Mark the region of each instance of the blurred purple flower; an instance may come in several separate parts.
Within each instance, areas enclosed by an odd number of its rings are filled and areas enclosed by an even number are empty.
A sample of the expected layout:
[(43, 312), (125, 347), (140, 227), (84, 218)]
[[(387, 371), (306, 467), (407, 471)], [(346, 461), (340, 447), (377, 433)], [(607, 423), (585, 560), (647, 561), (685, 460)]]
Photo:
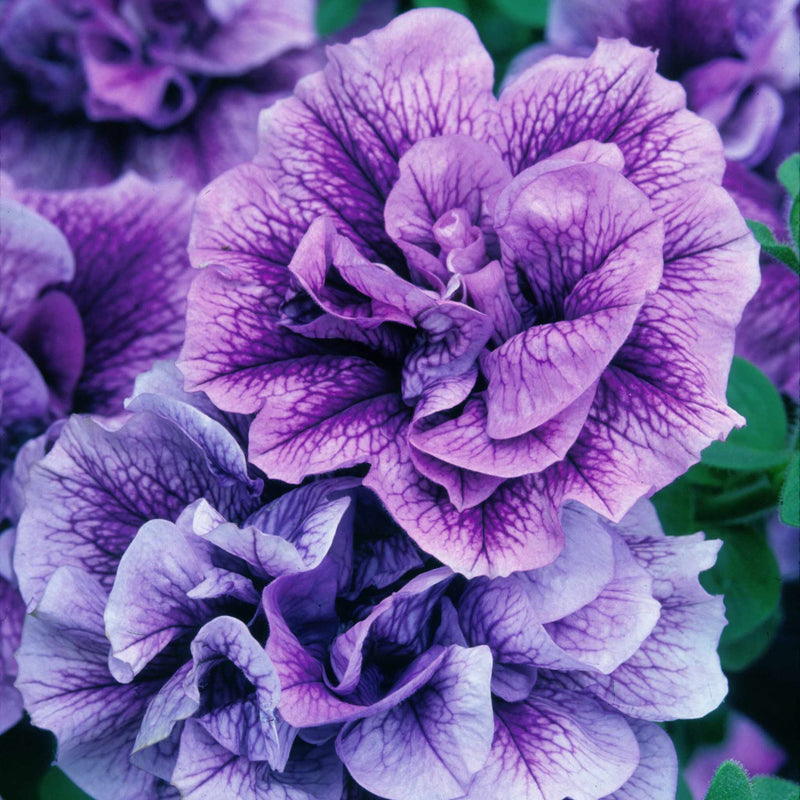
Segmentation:
[(491, 60), (466, 19), (442, 9), (410, 12), (369, 36), (329, 49), (329, 67), (299, 83), (294, 97), (276, 103), (261, 117), (261, 149), (255, 161), (220, 176), (199, 197), (190, 243), (192, 262), (202, 269), (190, 291), (186, 341), (179, 364), (191, 387), (203, 389), (224, 410), (258, 414), (251, 428), (249, 459), (272, 477), (297, 484), (306, 476), (368, 462), (366, 482), (420, 547), (465, 575), (503, 575), (548, 564), (564, 542), (557, 510), (569, 498), (617, 520), (641, 497), (668, 483), (699, 458), (700, 450), (742, 421), (724, 401), (735, 327), (757, 284), (757, 247), (721, 183), (725, 159), (714, 127), (685, 109), (682, 89), (655, 74), (655, 55), (621, 41), (601, 43), (590, 59), (548, 59), (522, 75), (495, 100)]
[(703, 747), (696, 751), (685, 768), (684, 774), (688, 785), (695, 800), (704, 800), (716, 770), (725, 760), (734, 760), (741, 764), (751, 776), (770, 774), (774, 773), (786, 759), (786, 753), (767, 737), (764, 731), (749, 718), (734, 712), (730, 716), (725, 740), (718, 745)]
[(198, 188), (224, 170), (251, 157), (255, 149), (254, 132), (258, 111), (291, 89), (298, 77), (320, 66), (321, 52), (306, 50), (316, 40), (314, 0), (8, 0), (0, 13), (0, 60), (6, 72), (1, 84), (0, 119), (4, 130), (0, 152), (4, 166), (21, 184), (47, 188), (70, 188), (105, 183), (130, 168), (149, 178), (179, 177)]

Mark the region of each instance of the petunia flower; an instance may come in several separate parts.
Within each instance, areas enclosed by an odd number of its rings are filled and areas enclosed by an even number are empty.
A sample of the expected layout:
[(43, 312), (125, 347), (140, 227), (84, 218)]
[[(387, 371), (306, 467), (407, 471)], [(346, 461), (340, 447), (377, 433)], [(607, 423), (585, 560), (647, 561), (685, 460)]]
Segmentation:
[[(281, 691), (276, 671), (264, 650), (265, 618), (259, 608), (261, 591), (273, 578), (312, 570), (329, 551), (340, 528), (352, 528), (352, 479), (325, 480), (285, 493), (248, 473), (241, 442), (241, 420), (220, 414), (200, 395), (188, 397), (177, 388), (174, 368), (164, 363), (140, 378), (127, 413), (112, 419), (72, 416), (49, 453), (31, 470), (15, 556), (15, 568), (29, 609), (18, 654), (18, 686), (34, 724), (54, 731), (58, 740), (58, 765), (81, 787), (98, 799), (178, 797), (170, 782), (187, 798), (218, 797), (186, 772), (214, 764), (231, 768), (231, 780), (250, 781), (291, 798), (339, 800), (342, 769), (331, 747), (304, 745), (274, 710)], [(241, 784), (234, 797), (257, 797)]]
[(314, 0), (209, 0), (166, 2), (155, 0), (114, 0), (110, 2), (83, 2), (79, 0), (10, 0), (0, 15), (0, 62), (5, 65), (0, 112), (3, 127), (2, 164), (21, 184), (47, 188), (71, 188), (106, 183), (130, 168), (151, 179), (179, 177), (197, 188), (224, 170), (253, 156), (255, 142), (253, 133), (258, 111), (288, 91), (302, 74), (319, 67), (322, 53), (307, 49), (316, 41)]
[[(45, 432), (50, 424), (74, 411), (112, 414), (120, 411), (137, 375), (157, 359), (175, 355), (183, 336), (185, 299), (190, 273), (185, 251), (192, 197), (189, 191), (178, 183), (154, 185), (131, 174), (102, 189), (56, 193), (20, 190), (4, 177), (0, 213), (0, 457), (0, 583), (0, 619), (2, 623), (2, 655), (0, 667), (3, 690), (11, 699), (15, 666), (11, 655), (18, 645), (21, 606), (11, 565), (15, 526), (21, 511), (21, 487), (31, 463), (41, 456), (58, 431)], [(2, 729), (19, 719), (19, 702), (10, 699), (3, 704)]]
[(182, 394), (168, 364), (140, 378), (127, 414), (109, 421), (73, 416), (48, 454), (30, 471), (15, 563), (29, 611), (23, 631), (17, 683), (34, 723), (57, 734), (59, 766), (96, 798), (203, 798), (322, 800), (375, 796), (395, 800), (515, 797), (537, 800), (674, 797), (677, 759), (668, 738), (652, 721), (705, 715), (727, 691), (715, 650), (724, 621), (722, 599), (703, 592), (697, 574), (713, 564), (719, 544), (696, 536), (665, 538), (651, 505), (643, 502), (617, 526), (576, 505), (564, 510), (565, 548), (550, 566), (501, 578), (468, 580), (420, 553), (353, 478), (325, 478), (294, 489), (265, 482), (246, 468), (242, 435), (247, 420), (219, 413), (201, 394)]
[(410, 12), (370, 35), (329, 49), (330, 64), (261, 115), (259, 155), (215, 180), (198, 198), (189, 253), (199, 272), (190, 291), (186, 339), (179, 364), (190, 388), (203, 390), (223, 410), (257, 415), (250, 429), (249, 459), (273, 478), (296, 484), (309, 475), (369, 464), (365, 482), (421, 548), (465, 576), (506, 574), (550, 564), (564, 545), (558, 509), (570, 498), (618, 521), (637, 500), (670, 482), (742, 419), (726, 405), (725, 390), (736, 325), (757, 284), (757, 246), (721, 182), (726, 162), (714, 126), (686, 110), (682, 88), (657, 75), (655, 55), (622, 41), (602, 41), (589, 59), (551, 58), (527, 70), (495, 99), (492, 63), (469, 22), (442, 9)]

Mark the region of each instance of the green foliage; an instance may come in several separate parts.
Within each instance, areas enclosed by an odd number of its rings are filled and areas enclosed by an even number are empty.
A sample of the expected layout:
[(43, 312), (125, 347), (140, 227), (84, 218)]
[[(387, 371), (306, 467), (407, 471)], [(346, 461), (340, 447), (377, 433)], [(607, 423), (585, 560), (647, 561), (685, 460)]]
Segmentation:
[(718, 769), (707, 794), (705, 800), (800, 800), (800, 787), (789, 781), (769, 776), (759, 776), (750, 780), (740, 765), (733, 761), (726, 761)]
[(748, 472), (757, 471), (787, 464), (792, 455), (787, 446), (787, 420), (782, 399), (770, 380), (752, 364), (741, 358), (734, 358), (728, 382), (727, 397), (729, 405), (745, 417), (747, 423), (744, 428), (732, 431), (725, 442), (714, 442), (704, 451), (702, 462), (709, 466)]
[(91, 797), (75, 786), (63, 772), (56, 767), (51, 767), (45, 774), (43, 779), (39, 788), (39, 800), (91, 800)]
[(775, 777), (769, 776), (759, 776), (752, 779), (752, 800), (800, 800), (800, 786), (790, 781)]
[(795, 452), (787, 470), (784, 483), (781, 490), (780, 501), (780, 518), (784, 523), (795, 526), (800, 526), (800, 453)]
[(800, 153), (794, 153), (781, 163), (777, 171), (777, 175), (778, 179), (792, 198), (797, 198), (800, 194)]
[(706, 800), (752, 800), (752, 796), (749, 779), (743, 769), (736, 763), (732, 761), (726, 761), (718, 769), (706, 796)]
[(778, 242), (773, 234), (767, 226), (760, 222), (752, 220), (746, 220), (748, 226), (753, 233), (762, 250), (791, 268), (795, 272), (800, 273), (800, 260), (797, 254), (791, 245)]
[(499, 12), (515, 22), (534, 28), (544, 28), (547, 22), (548, 0), (492, 0), (492, 4)]
[(364, 0), (319, 0), (316, 15), (316, 27), (319, 35), (324, 36), (334, 33), (352, 22)]
[(793, 200), (789, 215), (789, 227), (792, 243), (786, 243), (778, 241), (766, 225), (752, 220), (747, 220), (748, 225), (764, 251), (800, 274), (800, 153), (795, 153), (784, 161), (777, 170), (778, 179)]

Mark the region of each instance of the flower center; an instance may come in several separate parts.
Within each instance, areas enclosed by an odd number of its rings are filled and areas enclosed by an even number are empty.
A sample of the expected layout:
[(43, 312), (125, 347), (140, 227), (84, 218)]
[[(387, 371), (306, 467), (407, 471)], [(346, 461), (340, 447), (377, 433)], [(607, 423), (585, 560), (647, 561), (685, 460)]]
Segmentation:
[(434, 238), (441, 248), (440, 257), (451, 274), (468, 274), (476, 271), (487, 263), (485, 240), (481, 229), (472, 224), (467, 211), (461, 207), (446, 212), (437, 220), (433, 227)]

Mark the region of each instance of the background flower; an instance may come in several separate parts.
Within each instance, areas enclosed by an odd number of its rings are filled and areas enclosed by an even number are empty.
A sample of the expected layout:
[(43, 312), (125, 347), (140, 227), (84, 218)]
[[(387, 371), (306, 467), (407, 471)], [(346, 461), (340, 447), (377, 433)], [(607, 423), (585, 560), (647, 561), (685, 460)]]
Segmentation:
[[(73, 411), (116, 414), (133, 386), (135, 376), (158, 359), (175, 354), (183, 335), (183, 317), (189, 274), (185, 248), (191, 202), (189, 190), (177, 184), (154, 185), (130, 175), (103, 189), (56, 193), (20, 190), (3, 177), (3, 197), (0, 205), (3, 260), (0, 269), (0, 544), (5, 555), (0, 561), (0, 616), (3, 621), (2, 673), (4, 690), (11, 699), (15, 669), (11, 655), (19, 642), (20, 606), (11, 564), (15, 527), (22, 505), (20, 484), (31, 464), (45, 453), (46, 437), (32, 443), (54, 421)], [(19, 703), (11, 700), (4, 705), (4, 729), (19, 718)], [(19, 457), (15, 476), (12, 462), (27, 441), (30, 447)]]
[[(20, 184), (44, 188), (73, 188), (106, 183), (130, 168), (151, 179), (179, 177), (197, 189), (220, 172), (253, 156), (255, 149), (255, 126), (259, 111), (290, 90), (298, 78), (324, 64), (321, 47), (314, 47), (316, 3), (310, 0), (163, 3), (152, 0), (116, 0), (112, 3), (72, 2), (65, 0), (10, 0), (0, 16), (0, 61), (5, 67), (0, 87), (0, 117), (4, 129), (0, 151), (4, 167)], [(379, 0), (364, 9), (356, 25), (377, 25), (392, 13), (392, 4)]]

